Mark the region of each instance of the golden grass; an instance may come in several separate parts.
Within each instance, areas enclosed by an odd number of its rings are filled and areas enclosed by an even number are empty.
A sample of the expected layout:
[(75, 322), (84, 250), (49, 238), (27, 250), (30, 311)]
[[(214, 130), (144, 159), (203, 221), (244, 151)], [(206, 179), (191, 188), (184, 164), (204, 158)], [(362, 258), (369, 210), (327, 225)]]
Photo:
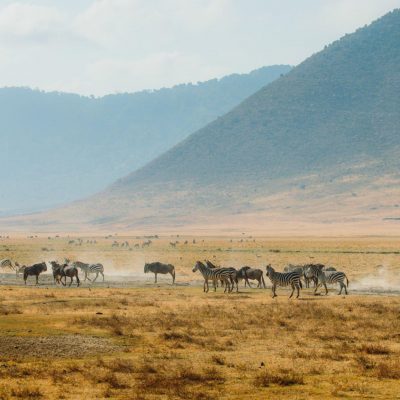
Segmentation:
[[(201, 286), (170, 286), (166, 277), (160, 285), (147, 284), (135, 287), (107, 287), (103, 284), (68, 289), (45, 285), (38, 287), (0, 286), (0, 399), (23, 398), (30, 399), (217, 399), (247, 399), (396, 398), (400, 390), (400, 296), (350, 294), (350, 296), (311, 296), (312, 289), (303, 291), (301, 300), (288, 300), (288, 291), (278, 290), (278, 298), (272, 300), (270, 290), (247, 289), (238, 294), (224, 295), (221, 290), (204, 294)], [(109, 241), (99, 239), (97, 257), (113, 260), (113, 266), (118, 273), (129, 266), (128, 259), (160, 259), (177, 262), (177, 283), (200, 278), (188, 269), (194, 260), (218, 255), (217, 262), (233, 265), (248, 264), (259, 265), (267, 261), (281, 266), (286, 262), (303, 262), (310, 259), (346, 267), (351, 283), (364, 274), (374, 272), (373, 265), (386, 263), (389, 270), (398, 268), (398, 255), (374, 253), (379, 251), (394, 252), (395, 244), (387, 240), (358, 239), (334, 242), (330, 239), (308, 241), (297, 239), (261, 240), (225, 238), (197, 240), (195, 245), (174, 249), (168, 247), (169, 238), (155, 243), (153, 248), (133, 251), (108, 248)], [(10, 243), (16, 259), (37, 259), (36, 248), (43, 247), (43, 239), (25, 240)], [(82, 252), (73, 254), (82, 259), (93, 257), (94, 251), (83, 247)], [(58, 258), (65, 256), (61, 249), (67, 240), (59, 238)], [(21, 352), (21, 342), (24, 338), (31, 344)], [(326, 253), (322, 251), (357, 251), (357, 253)], [(227, 249), (231, 246), (238, 249), (232, 256)], [(2, 357), (2, 347), (7, 350), (7, 357)], [(306, 253), (291, 253), (294, 248)]]

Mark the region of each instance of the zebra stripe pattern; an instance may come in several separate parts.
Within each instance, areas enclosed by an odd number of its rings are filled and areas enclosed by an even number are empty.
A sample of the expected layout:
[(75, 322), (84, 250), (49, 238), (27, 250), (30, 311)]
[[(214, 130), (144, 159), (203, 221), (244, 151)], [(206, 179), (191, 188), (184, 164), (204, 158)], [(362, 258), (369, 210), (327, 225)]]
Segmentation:
[(0, 267), (4, 269), (9, 268), (12, 270), (16, 270), (15, 266), (12, 263), (10, 259), (4, 259), (0, 260)]
[(217, 280), (221, 280), (225, 283), (225, 287), (224, 294), (228, 289), (228, 293), (232, 291), (234, 287), (234, 283), (237, 279), (236, 275), (237, 271), (232, 268), (210, 268), (203, 264), (202, 262), (198, 261), (195, 265), (192, 271), (194, 272), (199, 271), (202, 275), (204, 279), (203, 291), (208, 293), (209, 289), (208, 281), (210, 280), (213, 282), (214, 290), (216, 292), (216, 284)]
[(96, 274), (96, 275), (92, 282), (95, 282), (99, 275), (100, 274), (101, 274), (103, 278), (103, 283), (104, 281), (104, 269), (103, 265), (99, 263), (95, 264), (89, 264), (77, 261), (72, 263), (72, 267), (73, 266), (80, 269), (85, 275), (85, 279), (84, 280), (88, 279), (90, 281), (92, 280), (87, 276), (90, 274)]
[(295, 288), (297, 290), (297, 294), (296, 298), (298, 298), (300, 293), (300, 288), (302, 288), (301, 279), (301, 274), (296, 271), (286, 273), (282, 273), (276, 272), (272, 266), (268, 265), (266, 268), (266, 274), (271, 281), (272, 285), (273, 298), (277, 296), (276, 291), (276, 287), (279, 286), (283, 287), (290, 286), (292, 287), (292, 291), (289, 297), (290, 298), (293, 296)]
[[(349, 284), (349, 281), (345, 273), (338, 271), (325, 271), (321, 270), (318, 274), (318, 283), (315, 289), (314, 293), (316, 293), (318, 288), (322, 285), (325, 287), (326, 295), (328, 294), (327, 284), (334, 284), (339, 283), (340, 287), (339, 296), (344, 288), (346, 296), (348, 293), (347, 288)], [(343, 282), (346, 280), (347, 285)]]
[(314, 282), (314, 286), (317, 287), (318, 283), (318, 274), (323, 270), (325, 266), (322, 264), (308, 264), (304, 266), (304, 278), (306, 285), (307, 288), (311, 287), (310, 286), (310, 282), (312, 281)]

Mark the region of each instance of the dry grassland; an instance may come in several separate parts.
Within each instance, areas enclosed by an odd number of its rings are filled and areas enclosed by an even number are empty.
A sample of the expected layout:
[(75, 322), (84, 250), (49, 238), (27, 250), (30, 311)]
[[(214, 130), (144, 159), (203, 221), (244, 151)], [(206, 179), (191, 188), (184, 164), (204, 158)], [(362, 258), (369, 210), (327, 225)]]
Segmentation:
[[(114, 239), (97, 239), (97, 245), (69, 246), (66, 238), (8, 239), (0, 243), (10, 249), (1, 251), (1, 259), (6, 256), (25, 263), (69, 256), (85, 260), (102, 261), (117, 274), (130, 273), (138, 279), (131, 284), (116, 281), (108, 275), (106, 284), (85, 285), (80, 288), (60, 288), (46, 282), (35, 288), (32, 280), (26, 289), (11, 283), (16, 277), (3, 275), (0, 290), (0, 399), (103, 399), (253, 399), (374, 398), (389, 399), (400, 398), (400, 297), (381, 293), (364, 295), (352, 291), (352, 286), (366, 278), (380, 280), (379, 284), (395, 283), (400, 263), (396, 239), (280, 239), (226, 238), (196, 238), (196, 245), (191, 242), (193, 238), (173, 238), (180, 241), (176, 249), (168, 245), (172, 238), (155, 239), (149, 249), (110, 248)], [(303, 290), (301, 300), (287, 300), (288, 291), (278, 290), (279, 297), (272, 300), (270, 290), (247, 289), (238, 294), (224, 295), (221, 290), (204, 294), (200, 285), (188, 286), (178, 285), (201, 278), (190, 271), (194, 260), (214, 257), (217, 263), (236, 266), (248, 264), (261, 266), (269, 261), (281, 268), (286, 262), (322, 262), (340, 267), (348, 273), (350, 281), (350, 297), (336, 296), (336, 288), (327, 296), (313, 296), (310, 290)], [(140, 283), (143, 261), (167, 261), (177, 264), (177, 286), (170, 286), (165, 276), (160, 285), (152, 285), (152, 276)], [(376, 271), (376, 265), (384, 265), (385, 276)], [(131, 244), (143, 241), (129, 238)]]

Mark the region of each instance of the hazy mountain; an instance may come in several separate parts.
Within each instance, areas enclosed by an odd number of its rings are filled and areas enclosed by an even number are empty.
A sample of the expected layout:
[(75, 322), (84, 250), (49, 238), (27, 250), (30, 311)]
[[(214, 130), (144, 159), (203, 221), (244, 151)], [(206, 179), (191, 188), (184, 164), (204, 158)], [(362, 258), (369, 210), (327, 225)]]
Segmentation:
[(376, 232), (398, 228), (400, 195), (400, 10), (395, 10), (370, 25), (342, 38), (311, 57), (287, 74), (256, 93), (228, 113), (193, 134), (176, 146), (144, 167), (120, 180), (103, 193), (46, 215), (43, 221), (51, 226), (59, 224), (75, 230), (83, 221), (86, 226), (103, 228), (134, 229), (147, 226), (155, 227), (196, 225), (207, 227), (225, 223), (228, 228), (251, 225), (257, 229), (274, 231), (278, 227), (330, 230), (336, 224), (347, 224), (347, 233), (353, 226), (370, 227)]
[(210, 121), (227, 112), (247, 97), (289, 70), (289, 66), (278, 65), (259, 69), (247, 74), (237, 74), (196, 84), (182, 84), (172, 88), (128, 94), (109, 95), (101, 98), (91, 98), (62, 93), (48, 93), (22, 88), (0, 88), (0, 140), (3, 167), (0, 171), (0, 213), (40, 209), (84, 197), (102, 189), (116, 179), (143, 165)]

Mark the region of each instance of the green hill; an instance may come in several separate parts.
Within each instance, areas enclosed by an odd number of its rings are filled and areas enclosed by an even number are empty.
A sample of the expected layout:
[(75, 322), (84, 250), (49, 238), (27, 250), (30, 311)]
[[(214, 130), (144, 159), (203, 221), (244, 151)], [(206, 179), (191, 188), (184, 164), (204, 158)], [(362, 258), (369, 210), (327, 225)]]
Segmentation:
[(68, 223), (70, 228), (79, 226), (79, 217), (84, 216), (86, 226), (107, 228), (113, 226), (123, 229), (146, 227), (222, 226), (233, 227), (251, 226), (266, 231), (279, 229), (283, 226), (300, 231), (315, 230), (332, 231), (331, 226), (361, 227), (360, 231), (368, 227), (377, 232), (398, 228), (395, 218), (399, 216), (400, 188), (400, 10), (395, 10), (370, 25), (340, 39), (306, 60), (290, 72), (254, 94), (227, 114), (207, 125), (147, 165), (117, 182), (103, 193), (47, 215), (53, 223)]
[(21, 88), (0, 88), (0, 141), (3, 163), (7, 168), (0, 169), (0, 214), (41, 209), (87, 196), (100, 190), (120, 177), (145, 164), (183, 139), (191, 133), (226, 112), (259, 89), (290, 70), (290, 66), (270, 66), (242, 75), (237, 74), (196, 84), (182, 84), (172, 88), (128, 94), (109, 95), (101, 98), (90, 98), (66, 93), (47, 93)]

